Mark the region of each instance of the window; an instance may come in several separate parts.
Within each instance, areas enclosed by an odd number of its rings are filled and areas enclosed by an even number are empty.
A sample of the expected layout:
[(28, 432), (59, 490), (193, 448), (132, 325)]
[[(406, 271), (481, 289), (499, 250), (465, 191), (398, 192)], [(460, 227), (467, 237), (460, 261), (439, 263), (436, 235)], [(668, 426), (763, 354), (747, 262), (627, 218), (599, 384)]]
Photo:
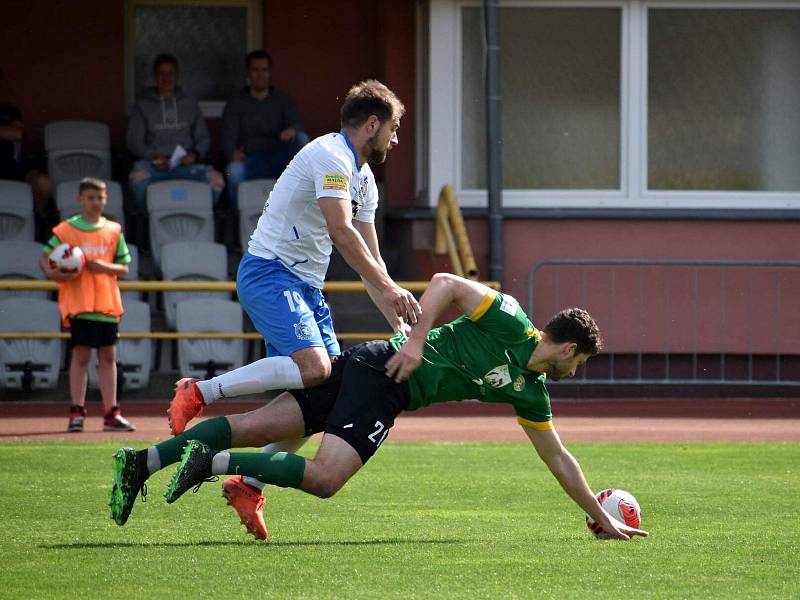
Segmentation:
[(701, 10), (653, 8), (649, 12), (648, 37), (648, 188), (654, 190), (709, 190), (800, 191), (800, 19), (800, 10)]
[(244, 57), (249, 50), (261, 46), (261, 14), (259, 2), (250, 0), (195, 0), (191, 2), (180, 0), (128, 0), (126, 7), (126, 101), (129, 109), (137, 95), (153, 84), (153, 59), (162, 52), (175, 55), (179, 63), (179, 82), (185, 92), (199, 100), (205, 117), (220, 117), (225, 98), (244, 85)]
[[(509, 207), (783, 209), (800, 207), (800, 33), (800, 3), (671, 2), (635, 0), (505, 0), (499, 6), (504, 205)], [(430, 0), (430, 32), (428, 202), (434, 204), (441, 185), (454, 184), (462, 206), (486, 206), (484, 69), (485, 41), (482, 4), (471, 0)]]
[[(503, 159), (503, 187), (507, 189), (618, 189), (620, 185), (620, 72), (621, 8), (500, 8), (500, 36), (503, 48), (501, 75)], [(486, 188), (485, 97), (483, 90), (483, 57), (482, 8), (465, 6), (462, 10), (462, 51), (461, 188), (482, 189)]]

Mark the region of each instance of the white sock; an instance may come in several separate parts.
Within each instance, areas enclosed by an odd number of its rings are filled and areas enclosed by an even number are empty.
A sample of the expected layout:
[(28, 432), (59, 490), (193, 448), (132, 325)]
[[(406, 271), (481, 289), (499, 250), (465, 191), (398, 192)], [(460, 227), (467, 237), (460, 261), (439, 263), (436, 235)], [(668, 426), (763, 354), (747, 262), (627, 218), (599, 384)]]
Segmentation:
[(198, 381), (197, 385), (207, 405), (221, 398), (261, 393), (268, 390), (283, 389), (299, 389), (304, 387), (300, 371), (296, 363), (289, 357), (276, 356), (262, 359), (215, 377), (209, 380)]
[(148, 448), (147, 453), (147, 464), (148, 474), (151, 475), (155, 472), (161, 469), (161, 463), (160, 456), (155, 446)]
[[(305, 444), (309, 437), (305, 437), (296, 439), (276, 442), (274, 442), (262, 447), (261, 452), (295, 452)], [(257, 479), (247, 476), (243, 476), (243, 481), (247, 484), (257, 488), (263, 491), (266, 484)]]
[(219, 452), (213, 456), (212, 461), (212, 475), (222, 475), (227, 474), (230, 458), (230, 452)]

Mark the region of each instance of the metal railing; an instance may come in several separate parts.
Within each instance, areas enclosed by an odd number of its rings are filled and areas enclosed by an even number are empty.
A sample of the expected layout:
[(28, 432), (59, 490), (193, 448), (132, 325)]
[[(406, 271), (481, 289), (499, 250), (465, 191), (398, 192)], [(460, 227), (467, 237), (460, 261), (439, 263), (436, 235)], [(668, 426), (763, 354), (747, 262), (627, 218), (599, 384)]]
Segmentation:
[[(563, 259), (543, 260), (529, 267), (527, 283), (527, 304), (529, 315), (547, 318), (540, 305), (562, 308), (567, 304), (586, 308), (598, 321), (608, 342), (600, 356), (593, 358), (569, 383), (604, 384), (780, 386), (800, 387), (800, 320), (797, 316), (800, 301), (800, 260), (612, 259)], [(615, 328), (627, 328), (627, 335), (615, 335)], [(796, 330), (785, 330), (787, 324), (795, 323)], [(754, 346), (750, 341), (757, 337), (759, 342)]]

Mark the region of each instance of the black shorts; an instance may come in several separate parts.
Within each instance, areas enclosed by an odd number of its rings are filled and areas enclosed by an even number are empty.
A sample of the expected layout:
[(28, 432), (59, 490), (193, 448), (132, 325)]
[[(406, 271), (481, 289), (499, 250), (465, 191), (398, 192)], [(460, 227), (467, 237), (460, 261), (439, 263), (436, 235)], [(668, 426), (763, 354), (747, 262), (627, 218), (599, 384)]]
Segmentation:
[(386, 341), (371, 341), (354, 346), (341, 355), (333, 365), (331, 376), (327, 382), (314, 388), (291, 391), (300, 406), (304, 419), (306, 436), (322, 431), (342, 438), (356, 450), (364, 464), (372, 456), (388, 435), (396, 416), (408, 407), (410, 396), (407, 382), (397, 383), (385, 374), (385, 363), (395, 352)]
[(93, 348), (97, 348), (116, 345), (118, 340), (118, 324), (109, 322), (97, 321), (79, 318), (70, 319), (71, 340), (73, 346), (88, 346)]

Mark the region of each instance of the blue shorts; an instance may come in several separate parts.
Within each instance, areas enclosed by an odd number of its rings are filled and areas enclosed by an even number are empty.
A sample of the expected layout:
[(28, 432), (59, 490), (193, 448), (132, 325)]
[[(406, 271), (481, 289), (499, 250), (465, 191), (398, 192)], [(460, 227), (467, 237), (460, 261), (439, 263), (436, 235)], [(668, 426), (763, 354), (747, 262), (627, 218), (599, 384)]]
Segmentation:
[(259, 332), (265, 339), (267, 356), (290, 356), (296, 351), (311, 347), (325, 347), (330, 356), (338, 356), (341, 351), (334, 332), (331, 312), (320, 290), (305, 283), (290, 271), (277, 259), (268, 260), (245, 252), (237, 271), (237, 292), (239, 300)]

